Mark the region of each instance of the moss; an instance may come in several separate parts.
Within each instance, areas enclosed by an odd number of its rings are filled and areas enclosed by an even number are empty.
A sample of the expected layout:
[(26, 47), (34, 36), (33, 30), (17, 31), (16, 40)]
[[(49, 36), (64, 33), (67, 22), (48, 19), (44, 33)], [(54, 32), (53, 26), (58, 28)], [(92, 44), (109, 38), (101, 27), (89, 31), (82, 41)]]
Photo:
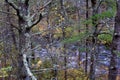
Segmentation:
[(105, 46), (110, 46), (110, 45), (112, 42), (112, 35), (108, 34), (100, 34), (99, 36), (98, 34), (98, 39), (101, 43), (107, 45)]

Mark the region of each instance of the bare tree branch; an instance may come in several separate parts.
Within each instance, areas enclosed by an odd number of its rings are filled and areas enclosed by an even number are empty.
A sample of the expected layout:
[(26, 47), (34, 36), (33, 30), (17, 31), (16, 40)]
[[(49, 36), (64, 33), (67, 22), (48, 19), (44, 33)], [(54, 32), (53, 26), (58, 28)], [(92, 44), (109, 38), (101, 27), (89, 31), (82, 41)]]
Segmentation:
[(11, 6), (17, 11), (18, 11), (18, 7), (13, 1), (9, 0), (5, 0), (5, 2), (9, 4)]
[(39, 23), (42, 18), (42, 14), (40, 12), (39, 18), (30, 25), (29, 28), (31, 28), (35, 25)]
[(15, 28), (19, 31), (20, 30), (19, 27), (18, 27), (11, 23), (10, 25), (14, 28)]
[(40, 8), (40, 10), (41, 10), (47, 6), (53, 1), (51, 0), (49, 1), (45, 4), (45, 5)]
[[(29, 27), (30, 28), (31, 28), (35, 25), (39, 23), (42, 18), (42, 14), (40, 12), (39, 14), (39, 18), (32, 23)], [(48, 2), (42, 7), (39, 9), (41, 10), (47, 6), (53, 1), (51, 0)], [(34, 13), (32, 17), (31, 15), (31, 18), (32, 20), (35, 15)], [(29, 2), (29, 0), (27, 0), (25, 1)]]
[(17, 16), (17, 14), (15, 13), (13, 13), (5, 11), (0, 10), (0, 13), (3, 13), (13, 15)]
[(5, 23), (8, 25), (10, 25), (14, 28), (18, 30), (20, 30), (17, 26), (9, 22), (7, 22), (0, 20), (0, 22)]
[(51, 29), (55, 29), (63, 25), (63, 23), (59, 23), (61, 24), (53, 26), (50, 28), (48, 28), (40, 32), (39, 32), (32, 34), (32, 36), (39, 35), (40, 35), (45, 32), (50, 30)]

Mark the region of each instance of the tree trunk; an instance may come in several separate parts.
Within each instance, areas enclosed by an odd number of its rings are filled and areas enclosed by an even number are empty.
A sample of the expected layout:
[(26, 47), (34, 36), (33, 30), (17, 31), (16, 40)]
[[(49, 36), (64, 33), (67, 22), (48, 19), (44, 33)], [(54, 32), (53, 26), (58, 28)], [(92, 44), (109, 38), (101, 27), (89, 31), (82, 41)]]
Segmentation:
[[(85, 66), (85, 73), (87, 76), (88, 70), (87, 71), (88, 68), (88, 39), (86, 39), (86, 54), (85, 59), (86, 57)], [(86, 20), (88, 20), (89, 16), (88, 10), (89, 8), (89, 2), (90, 1), (86, 0)], [(86, 35), (88, 32), (89, 28), (87, 27), (89, 27), (87, 23), (86, 26)]]
[[(17, 60), (18, 58), (18, 79), (20, 79), (27, 80), (25, 79), (32, 80), (27, 78), (29, 78), (28, 72), (27, 74), (27, 69), (28, 67), (29, 69), (29, 64), (28, 66), (29, 62), (28, 59), (30, 58), (26, 58), (29, 57), (31, 53), (31, 46), (30, 42), (31, 44), (30, 39), (29, 35), (30, 36), (29, 31), (28, 33), (26, 32), (20, 32), (19, 35), (19, 52)], [(27, 56), (28, 57), (23, 57), (25, 56), (24, 55)], [(27, 64), (27, 68), (26, 67), (25, 65)], [(27, 63), (24, 62), (25, 60), (26, 62)]]
[(19, 53), (17, 55), (17, 63), (18, 61), (17, 67), (17, 71), (18, 69), (17, 74), (17, 80), (37, 80), (33, 75), (31, 72), (28, 63), (29, 65), (29, 58), (27, 57), (30, 57), (32, 52), (31, 49), (31, 42), (30, 37), (31, 39), (30, 32), (31, 28), (38, 23), (40, 23), (38, 22), (42, 19), (42, 15), (40, 13), (38, 19), (34, 21), (32, 21), (34, 16), (30, 16), (31, 12), (30, 14), (29, 5), (29, 0), (23, 0), (17, 1), (18, 3), (18, 5), (17, 5), (13, 2), (10, 0), (5, 0), (6, 2), (7, 3), (15, 9), (17, 13), (19, 26), (17, 26), (17, 28), (19, 32)]
[[(95, 80), (95, 72), (96, 62), (95, 64), (96, 60), (96, 54), (97, 54), (96, 50), (96, 46), (97, 32), (96, 34), (97, 28), (97, 20), (94, 18), (92, 18), (92, 22), (94, 33), (93, 31), (92, 42), (92, 47), (91, 58), (90, 71), (90, 75), (89, 76), (90, 80)], [(92, 12), (92, 16), (94, 16), (98, 13), (97, 12), (96, 8), (97, 0), (91, 0)]]
[(111, 58), (109, 70), (109, 74), (108, 79), (111, 80), (116, 80), (117, 74), (118, 73), (117, 66), (117, 59), (116, 61), (117, 57), (117, 53), (120, 53), (120, 0), (117, 0), (116, 5), (117, 3), (117, 11), (115, 19), (114, 31), (112, 43), (111, 48), (112, 48), (111, 52), (112, 56)]
[[(66, 69), (67, 65), (67, 57), (66, 48), (66, 44), (63, 45), (64, 51), (63, 49), (64, 59), (64, 68), (65, 66), (64, 73), (64, 80), (67, 80), (67, 67)], [(63, 17), (65, 18), (65, 23), (68, 21), (67, 16), (66, 9), (65, 11), (64, 4), (64, 0), (60, 0), (61, 9), (62, 13), (61, 11)], [(62, 28), (62, 35), (63, 41), (65, 38), (65, 34), (66, 36), (65, 31), (65, 25), (63, 25)]]

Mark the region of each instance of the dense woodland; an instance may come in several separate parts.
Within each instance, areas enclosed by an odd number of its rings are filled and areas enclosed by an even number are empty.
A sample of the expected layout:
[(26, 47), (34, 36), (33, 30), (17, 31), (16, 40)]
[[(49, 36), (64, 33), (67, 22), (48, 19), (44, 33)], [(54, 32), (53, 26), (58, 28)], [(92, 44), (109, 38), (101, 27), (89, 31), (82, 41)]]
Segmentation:
[(0, 0), (0, 80), (120, 80), (120, 0)]

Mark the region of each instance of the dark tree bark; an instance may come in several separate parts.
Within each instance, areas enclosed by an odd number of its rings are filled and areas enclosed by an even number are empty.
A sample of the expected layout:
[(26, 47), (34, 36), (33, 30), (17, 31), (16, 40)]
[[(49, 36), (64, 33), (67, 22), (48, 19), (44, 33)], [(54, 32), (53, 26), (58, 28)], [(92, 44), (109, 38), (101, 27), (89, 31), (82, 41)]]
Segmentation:
[[(67, 80), (67, 68), (66, 70), (67, 64), (67, 54), (65, 50), (66, 48), (66, 44), (63, 45), (64, 51), (63, 49), (64, 59), (64, 68), (65, 66), (64, 73), (64, 80)], [(61, 12), (62, 10), (61, 14), (62, 12), (62, 16), (66, 19), (64, 20), (67, 21), (67, 16), (66, 11), (64, 7), (64, 6), (63, 2), (64, 4), (64, 0), (60, 0)], [(65, 31), (65, 27), (64, 29), (65, 25), (63, 25), (62, 28), (62, 35), (63, 41), (65, 38), (65, 34), (66, 36)]]
[[(89, 75), (90, 73), (89, 78), (91, 80), (95, 80), (95, 68), (96, 62), (95, 64), (96, 60), (96, 54), (97, 54), (96, 50), (96, 46), (97, 32), (96, 34), (97, 28), (97, 20), (94, 18), (92, 18), (92, 22), (94, 33), (93, 31), (92, 42), (92, 47), (91, 58), (90, 62), (91, 62), (90, 67), (90, 71)], [(98, 13), (97, 12), (96, 8), (97, 0), (91, 0), (92, 12), (92, 16), (94, 16)]]
[(111, 80), (116, 80), (117, 74), (118, 73), (117, 66), (117, 59), (116, 61), (117, 57), (117, 53), (120, 53), (120, 0), (118, 0), (116, 1), (117, 7), (117, 12), (115, 18), (114, 32), (113, 37), (111, 48), (112, 48), (111, 52), (112, 56), (111, 58), (109, 70), (109, 74), (108, 79)]
[[(87, 76), (88, 70), (87, 71), (88, 68), (88, 40), (86, 38), (86, 55), (85, 68), (85, 73)], [(88, 10), (89, 8), (89, 0), (86, 0), (86, 20), (88, 20), (89, 16)], [(89, 27), (88, 29), (88, 24), (86, 24), (86, 34), (88, 33)]]

